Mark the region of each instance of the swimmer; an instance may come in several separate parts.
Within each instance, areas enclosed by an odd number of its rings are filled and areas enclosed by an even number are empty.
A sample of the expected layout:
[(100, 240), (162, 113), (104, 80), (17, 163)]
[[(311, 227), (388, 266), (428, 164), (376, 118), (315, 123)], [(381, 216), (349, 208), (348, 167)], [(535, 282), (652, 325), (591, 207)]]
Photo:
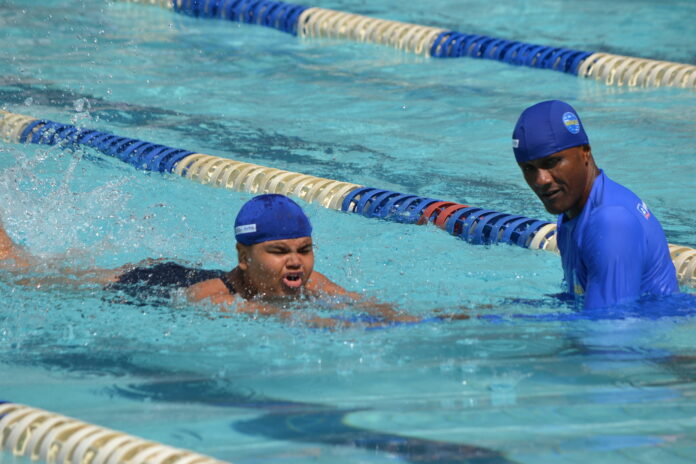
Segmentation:
[[(235, 221), (235, 230), (238, 265), (230, 271), (200, 269), (165, 260), (146, 260), (136, 265), (126, 265), (114, 270), (96, 269), (84, 270), (62, 269), (62, 273), (84, 281), (100, 283), (110, 290), (120, 291), (142, 298), (144, 293), (166, 297), (174, 288), (183, 290), (189, 302), (207, 302), (218, 306), (221, 310), (260, 315), (273, 315), (288, 319), (295, 314), (284, 307), (286, 303), (300, 299), (323, 298), (330, 300), (332, 309), (350, 307), (368, 312), (379, 320), (370, 320), (371, 325), (386, 322), (418, 322), (420, 318), (397, 311), (387, 304), (365, 300), (361, 295), (347, 291), (314, 269), (314, 254), (311, 223), (299, 205), (285, 196), (276, 194), (267, 194), (254, 197), (241, 207)], [(0, 226), (0, 260), (7, 269), (21, 270), (37, 265), (37, 260), (13, 242)], [(343, 322), (337, 319), (314, 318), (309, 321), (314, 326), (333, 326)], [(59, 278), (40, 278), (40, 283), (61, 283), (67, 280)], [(438, 316), (443, 319), (465, 318), (465, 316)], [(33, 286), (34, 279), (22, 283)]]
[(595, 164), (588, 138), (576, 111), (568, 104), (557, 100), (540, 102), (523, 111), (513, 131), (513, 151), (527, 183), (549, 212), (557, 215), (557, 241), (568, 292), (584, 303), (585, 308), (591, 309), (632, 302), (643, 295), (669, 295), (679, 291), (675, 268), (670, 257), (667, 241), (660, 223), (645, 203), (631, 191), (613, 181)]

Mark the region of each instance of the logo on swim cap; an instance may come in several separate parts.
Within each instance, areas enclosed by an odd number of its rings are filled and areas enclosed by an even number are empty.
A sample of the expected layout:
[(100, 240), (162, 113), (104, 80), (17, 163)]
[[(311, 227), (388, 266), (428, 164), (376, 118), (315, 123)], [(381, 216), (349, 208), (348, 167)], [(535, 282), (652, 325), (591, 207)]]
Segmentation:
[(565, 126), (568, 131), (573, 134), (578, 134), (580, 131), (580, 123), (578, 118), (573, 112), (567, 112), (563, 114), (562, 119)]
[(265, 194), (254, 197), (242, 206), (235, 220), (235, 235), (238, 242), (247, 246), (269, 241), (292, 239), (304, 237), (311, 237), (312, 228), (308, 218), (299, 205), (286, 196), (277, 194)]
[(244, 225), (235, 227), (235, 234), (239, 235), (242, 234), (252, 233), (256, 232), (256, 224), (246, 224), (248, 225)]
[(644, 201), (642, 202), (637, 204), (637, 208), (640, 213), (646, 218), (644, 219), (649, 219), (651, 215), (649, 210), (645, 202)]
[(519, 139), (512, 139), (512, 144), (513, 148), (519, 148)]

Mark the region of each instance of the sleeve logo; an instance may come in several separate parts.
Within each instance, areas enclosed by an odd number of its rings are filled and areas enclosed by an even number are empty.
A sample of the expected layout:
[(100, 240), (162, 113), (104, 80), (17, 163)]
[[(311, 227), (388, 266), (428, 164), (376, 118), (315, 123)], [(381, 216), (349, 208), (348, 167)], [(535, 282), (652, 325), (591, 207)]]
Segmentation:
[(639, 212), (643, 215), (646, 220), (650, 218), (651, 214), (645, 202), (643, 200), (642, 202), (637, 204), (637, 208)]

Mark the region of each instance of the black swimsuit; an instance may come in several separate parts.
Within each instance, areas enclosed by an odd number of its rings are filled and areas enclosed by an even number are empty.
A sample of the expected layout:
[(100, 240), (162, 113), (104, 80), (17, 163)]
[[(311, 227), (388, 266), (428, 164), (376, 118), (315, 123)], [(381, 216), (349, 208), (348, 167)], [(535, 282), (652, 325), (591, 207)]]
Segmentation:
[(208, 270), (189, 267), (173, 262), (163, 262), (152, 266), (135, 268), (119, 276), (117, 281), (106, 286), (107, 289), (121, 292), (129, 296), (142, 300), (152, 298), (169, 298), (171, 291), (187, 287), (206, 280), (220, 278), (232, 295), (237, 292), (227, 277), (228, 272), (220, 270)]

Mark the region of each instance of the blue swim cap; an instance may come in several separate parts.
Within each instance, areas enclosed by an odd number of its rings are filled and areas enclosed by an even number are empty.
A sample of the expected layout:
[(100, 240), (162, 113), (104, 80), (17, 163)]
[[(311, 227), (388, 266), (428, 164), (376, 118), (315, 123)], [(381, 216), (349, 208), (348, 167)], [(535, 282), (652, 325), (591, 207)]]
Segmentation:
[(563, 150), (590, 143), (577, 113), (569, 104), (558, 100), (550, 100), (533, 105), (522, 112), (513, 131), (513, 149), (517, 162), (525, 162), (545, 157)]
[(277, 194), (265, 194), (254, 197), (242, 206), (235, 220), (235, 235), (238, 242), (247, 245), (251, 245), (268, 241), (290, 239), (311, 236), (312, 228), (308, 218), (299, 205), (286, 196)]

